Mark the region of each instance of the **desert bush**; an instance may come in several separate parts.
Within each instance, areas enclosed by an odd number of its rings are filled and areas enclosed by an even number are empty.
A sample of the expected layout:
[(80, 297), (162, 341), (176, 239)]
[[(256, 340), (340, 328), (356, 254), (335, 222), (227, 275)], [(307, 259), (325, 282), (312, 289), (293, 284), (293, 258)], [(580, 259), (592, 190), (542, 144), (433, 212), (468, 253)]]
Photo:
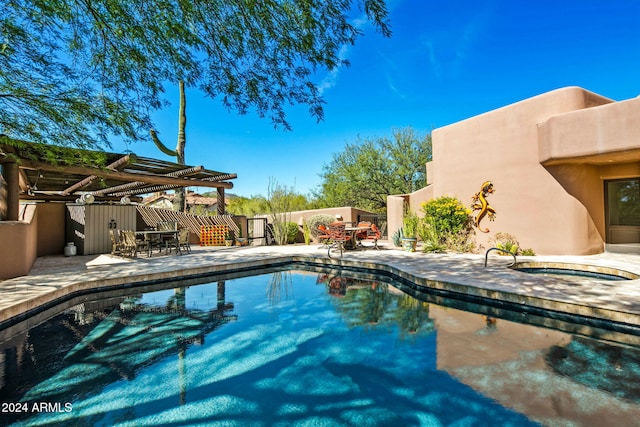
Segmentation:
[(470, 229), (471, 221), (470, 210), (464, 206), (460, 200), (454, 197), (444, 196), (422, 203), (422, 208), (425, 215), (425, 219), (431, 227), (434, 227), (435, 231), (439, 235), (443, 235), (447, 232), (454, 234), (466, 231)]
[(303, 225), (303, 234), (304, 240), (306, 245), (309, 245), (311, 241), (311, 230), (307, 222), (305, 221)]
[(472, 220), (470, 214), (470, 210), (464, 206), (460, 200), (454, 197), (445, 196), (428, 201), (422, 204), (422, 208), (425, 215), (419, 228), (419, 236), (423, 242), (423, 250), (427, 252), (441, 252), (446, 249), (458, 252), (470, 252), (475, 248), (475, 244), (472, 239)]
[(423, 243), (422, 248), (423, 252), (443, 252), (448, 248), (441, 240), (441, 238), (433, 227), (427, 221), (423, 219), (420, 223), (418, 229), (418, 236)]
[[(491, 240), (494, 247), (504, 250), (517, 255), (519, 251), (519, 243), (516, 238), (516, 237), (508, 233), (502, 232), (498, 232)], [(507, 255), (504, 253), (498, 252), (502, 255)]]
[(470, 229), (469, 231), (463, 231), (456, 233), (445, 233), (444, 238), (444, 244), (448, 250), (462, 253), (466, 253), (473, 252), (476, 248), (476, 244), (473, 238), (473, 234)]
[(326, 226), (331, 223), (336, 221), (336, 218), (334, 216), (326, 214), (317, 214), (308, 218), (306, 222), (310, 228), (311, 234), (315, 239), (319, 234), (318, 226), (321, 224)]
[(299, 232), (299, 227), (297, 223), (295, 222), (287, 222), (286, 225), (286, 237), (287, 235), (286, 243), (289, 244), (296, 243)]

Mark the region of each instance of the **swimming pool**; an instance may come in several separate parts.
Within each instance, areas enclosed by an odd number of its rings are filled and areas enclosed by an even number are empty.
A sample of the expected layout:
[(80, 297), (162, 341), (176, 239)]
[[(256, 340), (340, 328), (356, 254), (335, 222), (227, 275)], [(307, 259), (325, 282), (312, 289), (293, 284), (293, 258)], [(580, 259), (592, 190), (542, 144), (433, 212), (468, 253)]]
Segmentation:
[(279, 271), (249, 277), (219, 278), (209, 283), (190, 282), (111, 292), (106, 299), (84, 296), (58, 315), (0, 343), (2, 422), (20, 425), (235, 425), (244, 426), (299, 425), (519, 425), (630, 425), (640, 418), (640, 349), (637, 336), (616, 333), (616, 342), (596, 339), (595, 331), (583, 325), (556, 324), (551, 318), (538, 318), (537, 323), (551, 328), (529, 325), (534, 316), (438, 298), (436, 302), (403, 286), (334, 271), (321, 272)]

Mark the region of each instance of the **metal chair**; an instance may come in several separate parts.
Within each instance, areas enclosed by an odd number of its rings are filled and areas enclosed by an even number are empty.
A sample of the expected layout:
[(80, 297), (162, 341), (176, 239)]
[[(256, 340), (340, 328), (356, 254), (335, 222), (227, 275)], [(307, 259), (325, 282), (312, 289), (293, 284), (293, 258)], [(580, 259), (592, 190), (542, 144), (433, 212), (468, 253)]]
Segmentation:
[(367, 231), (367, 234), (365, 238), (367, 240), (373, 240), (374, 244), (373, 248), (376, 249), (380, 249), (377, 243), (379, 239), (380, 239), (382, 235), (382, 231), (374, 224), (371, 224), (370, 228), (371, 229)]
[(321, 244), (326, 247), (329, 246), (330, 238), (330, 236), (329, 231), (325, 225), (321, 224), (319, 224), (317, 228), (318, 230), (318, 239)]
[(338, 253), (341, 259), (345, 248), (345, 243), (351, 239), (351, 236), (346, 233), (345, 227), (346, 227), (344, 223), (333, 223), (328, 225), (329, 233), (329, 238), (331, 243), (328, 249), (328, 254), (329, 258), (332, 258), (332, 252), (334, 256)]
[[(178, 221), (164, 221), (158, 223), (156, 229), (159, 231), (173, 231), (178, 230)], [(165, 252), (170, 253), (171, 247), (177, 244), (177, 240), (175, 236), (163, 236), (162, 241), (165, 247)]]

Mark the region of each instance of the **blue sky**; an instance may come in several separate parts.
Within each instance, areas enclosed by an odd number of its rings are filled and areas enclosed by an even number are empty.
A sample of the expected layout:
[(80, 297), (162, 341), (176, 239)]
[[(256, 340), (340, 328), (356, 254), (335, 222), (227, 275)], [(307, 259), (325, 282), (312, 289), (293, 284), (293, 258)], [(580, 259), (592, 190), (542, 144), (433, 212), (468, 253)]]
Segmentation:
[[(629, 99), (640, 95), (640, 2), (633, 0), (561, 0), (532, 2), (515, 0), (469, 1), (392, 0), (388, 2), (393, 36), (385, 39), (368, 24), (363, 27), (364, 35), (353, 46), (345, 47), (342, 52), (352, 65), (330, 74), (321, 73), (316, 78), (325, 99), (325, 120), (319, 123), (309, 115), (305, 105), (288, 109), (288, 119), (294, 130), (274, 129), (269, 119), (261, 119), (253, 113), (242, 116), (226, 110), (218, 99), (205, 98), (197, 91), (187, 91), (187, 164), (237, 174), (233, 189), (228, 192), (244, 196), (266, 195), (270, 179), (306, 195), (320, 184), (322, 168), (348, 144), (363, 138), (387, 137), (395, 129), (409, 126), (422, 133), (561, 87), (579, 86), (615, 100)], [(173, 105), (153, 115), (162, 138), (169, 147), (174, 147), (177, 133), (177, 89), (169, 87), (166, 95)], [(115, 151), (130, 149), (136, 154), (169, 160), (149, 142), (126, 147), (115, 142)]]

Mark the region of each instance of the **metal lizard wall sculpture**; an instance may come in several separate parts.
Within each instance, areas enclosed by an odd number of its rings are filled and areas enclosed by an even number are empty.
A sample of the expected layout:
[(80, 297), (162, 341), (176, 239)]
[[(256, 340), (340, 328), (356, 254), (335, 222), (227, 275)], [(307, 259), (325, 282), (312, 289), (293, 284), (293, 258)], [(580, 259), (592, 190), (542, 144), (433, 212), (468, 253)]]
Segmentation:
[(480, 228), (480, 222), (487, 214), (489, 219), (492, 222), (495, 218), (496, 211), (491, 207), (486, 199), (488, 195), (494, 192), (492, 181), (486, 181), (481, 185), (481, 190), (472, 197), (472, 205), (473, 211), (480, 210), (474, 219), (474, 223), (475, 227), (482, 232), (487, 233), (491, 230), (487, 228)]

